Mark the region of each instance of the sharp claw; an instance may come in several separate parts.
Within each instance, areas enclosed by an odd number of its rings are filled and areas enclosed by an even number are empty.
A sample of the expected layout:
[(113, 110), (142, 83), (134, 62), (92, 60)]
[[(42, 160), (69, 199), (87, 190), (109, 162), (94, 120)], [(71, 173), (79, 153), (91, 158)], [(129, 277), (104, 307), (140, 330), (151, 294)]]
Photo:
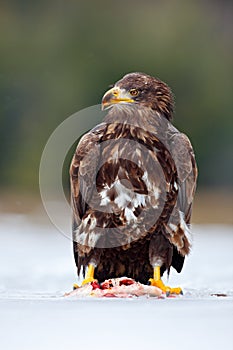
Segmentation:
[(184, 295), (183, 290), (181, 290), (179, 294), (182, 295)]
[(183, 293), (180, 287), (175, 288), (171, 288), (168, 286), (164, 285), (164, 284), (161, 279), (157, 280), (156, 280), (152, 278), (150, 280), (149, 278), (148, 285), (150, 285), (155, 286), (159, 288), (165, 293), (167, 297), (173, 294), (179, 295), (179, 294), (183, 295)]
[(85, 278), (82, 282), (82, 286), (83, 286), (89, 283), (98, 282), (97, 280), (91, 277), (87, 277), (89, 278)]
[(79, 285), (75, 283), (73, 285), (73, 290), (75, 290), (79, 288)]

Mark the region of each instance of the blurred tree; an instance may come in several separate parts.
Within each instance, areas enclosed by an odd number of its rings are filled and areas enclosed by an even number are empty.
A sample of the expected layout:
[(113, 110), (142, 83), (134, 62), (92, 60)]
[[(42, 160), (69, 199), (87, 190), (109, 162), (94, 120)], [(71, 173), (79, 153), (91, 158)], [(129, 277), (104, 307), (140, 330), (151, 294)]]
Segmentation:
[(170, 85), (176, 97), (176, 108), (175, 125), (188, 134), (194, 145), (200, 170), (199, 183), (200, 187), (227, 187), (231, 185), (233, 172), (232, 151), (232, 61), (232, 3), (228, 1), (144, 1), (118, 0), (118, 2), (100, 1), (35, 1), (19, 0), (1, 3), (0, 24), (1, 55), (0, 96), (1, 100), (0, 119), (0, 185), (5, 188), (31, 190), (38, 188), (38, 168), (42, 151), (48, 137), (58, 124), (68, 116), (82, 108), (99, 103), (103, 94), (109, 85), (130, 71), (143, 71), (160, 78)]

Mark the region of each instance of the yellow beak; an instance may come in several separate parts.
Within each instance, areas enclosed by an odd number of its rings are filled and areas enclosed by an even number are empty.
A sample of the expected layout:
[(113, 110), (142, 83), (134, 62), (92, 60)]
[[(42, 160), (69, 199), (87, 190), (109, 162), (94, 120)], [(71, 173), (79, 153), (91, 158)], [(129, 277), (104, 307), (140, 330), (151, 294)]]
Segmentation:
[(124, 103), (131, 103), (135, 102), (127, 91), (118, 87), (113, 87), (105, 93), (102, 99), (102, 110), (103, 110), (113, 105), (113, 104)]

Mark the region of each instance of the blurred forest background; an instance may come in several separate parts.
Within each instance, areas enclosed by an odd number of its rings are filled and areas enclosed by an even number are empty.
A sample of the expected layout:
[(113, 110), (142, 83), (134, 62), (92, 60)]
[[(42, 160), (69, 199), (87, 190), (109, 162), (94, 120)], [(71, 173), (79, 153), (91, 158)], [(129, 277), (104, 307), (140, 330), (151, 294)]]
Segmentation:
[(111, 83), (115, 82), (126, 73), (134, 71), (141, 71), (158, 77), (171, 87), (176, 97), (176, 114), (173, 124), (189, 136), (194, 147), (199, 168), (199, 182), (194, 214), (196, 222), (232, 222), (233, 212), (232, 186), (233, 172), (232, 142), (233, 118), (233, 2), (224, 0), (177, 0), (172, 1), (152, 0), (85, 1), (75, 0), (64, 1), (46, 0), (1, 1), (0, 8), (0, 170), (1, 210), (12, 210), (19, 211), (30, 210), (39, 199), (39, 187), (38, 182), (40, 158), (47, 140), (52, 132), (64, 119), (81, 109), (99, 103), (103, 94)]

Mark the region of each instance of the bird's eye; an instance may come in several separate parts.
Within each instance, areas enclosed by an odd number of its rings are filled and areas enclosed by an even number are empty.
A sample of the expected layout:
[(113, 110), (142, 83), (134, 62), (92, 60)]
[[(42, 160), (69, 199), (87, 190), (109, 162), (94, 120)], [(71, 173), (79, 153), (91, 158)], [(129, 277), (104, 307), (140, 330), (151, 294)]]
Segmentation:
[(136, 89), (130, 89), (130, 91), (129, 91), (132, 97), (133, 95), (134, 97), (138, 95), (139, 91)]

